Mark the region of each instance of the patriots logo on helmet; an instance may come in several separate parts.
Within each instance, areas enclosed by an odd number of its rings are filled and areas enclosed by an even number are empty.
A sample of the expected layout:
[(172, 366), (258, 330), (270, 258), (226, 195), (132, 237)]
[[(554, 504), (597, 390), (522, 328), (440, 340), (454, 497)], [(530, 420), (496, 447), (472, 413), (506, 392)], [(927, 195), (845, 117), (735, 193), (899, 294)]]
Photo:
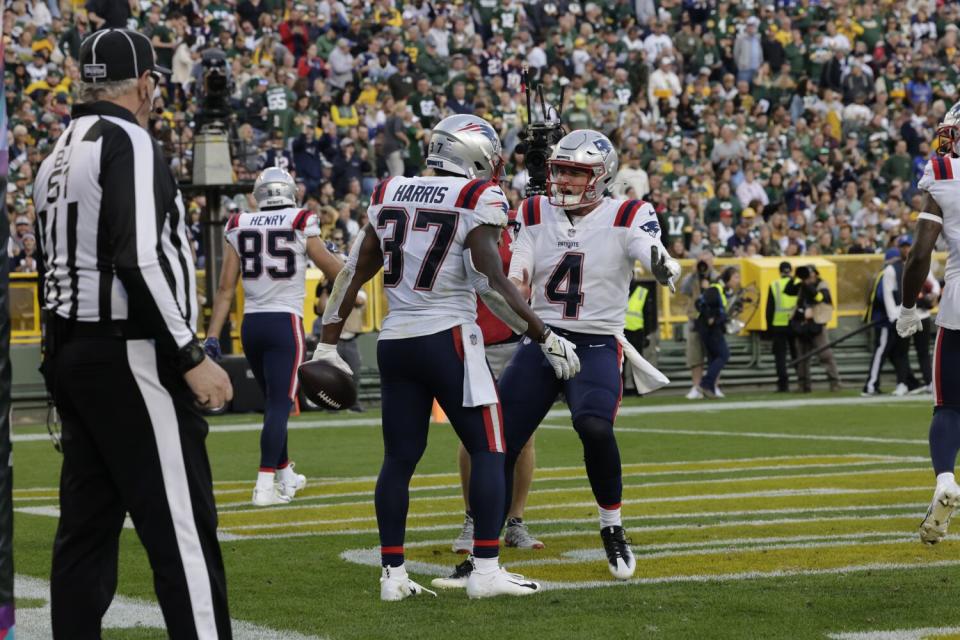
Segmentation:
[(658, 223), (655, 219), (648, 221), (638, 227), (653, 237), (657, 237), (660, 231)]
[(509, 205), (505, 202), (500, 202), (496, 204), (503, 210), (504, 214), (508, 214), (509, 210)]
[(613, 146), (606, 138), (600, 138), (593, 141), (594, 146), (599, 150), (604, 159), (613, 151)]
[(473, 123), (469, 123), (457, 130), (458, 132), (463, 131), (478, 132), (485, 136), (493, 143), (495, 147), (499, 147), (499, 140), (493, 128), (488, 125), (474, 122)]

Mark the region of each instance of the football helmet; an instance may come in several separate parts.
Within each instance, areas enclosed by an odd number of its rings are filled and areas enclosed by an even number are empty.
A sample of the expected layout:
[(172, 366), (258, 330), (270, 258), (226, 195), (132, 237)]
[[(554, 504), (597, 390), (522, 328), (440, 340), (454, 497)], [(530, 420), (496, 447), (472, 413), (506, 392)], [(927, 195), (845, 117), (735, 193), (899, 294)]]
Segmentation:
[(426, 163), (428, 167), (456, 174), (471, 179), (479, 178), (498, 181), (503, 168), (502, 147), (499, 136), (492, 126), (483, 119), (477, 116), (460, 114), (447, 117), (438, 123), (431, 132)]
[(940, 155), (951, 155), (960, 156), (960, 101), (952, 106), (944, 116), (943, 121), (938, 125), (937, 130), (938, 147), (937, 150)]
[[(557, 143), (548, 162), (547, 189), (550, 204), (567, 209), (577, 209), (600, 201), (607, 189), (612, 185), (618, 170), (618, 155), (610, 140), (600, 132), (586, 129), (571, 131)], [(591, 177), (580, 194), (567, 194), (561, 193), (562, 184), (557, 180), (555, 172), (561, 166), (591, 172)]]
[(255, 181), (254, 190), (254, 196), (260, 209), (267, 207), (284, 206), (297, 207), (297, 188), (293, 177), (284, 169), (277, 167), (269, 167), (261, 172)]

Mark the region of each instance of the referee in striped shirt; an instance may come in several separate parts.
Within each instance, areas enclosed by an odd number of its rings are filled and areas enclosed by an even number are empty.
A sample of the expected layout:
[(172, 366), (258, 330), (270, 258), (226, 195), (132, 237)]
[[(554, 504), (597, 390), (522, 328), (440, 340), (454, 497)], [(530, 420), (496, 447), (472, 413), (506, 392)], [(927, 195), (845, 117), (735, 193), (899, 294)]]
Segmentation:
[(224, 568), (216, 535), (217, 519), (205, 442), (208, 427), (198, 407), (219, 408), (233, 396), (229, 378), (204, 352), (195, 334), (198, 313), (195, 273), (182, 202), (174, 177), (146, 128), (163, 68), (158, 67), (148, 38), (131, 30), (103, 30), (89, 36), (80, 47), (80, 102), (73, 109), (71, 122), (37, 172), (34, 195), (38, 213), (43, 263), (41, 289), (46, 313), (44, 374), (62, 420), (63, 462), (60, 485), (60, 518), (54, 544), (51, 583), (52, 626), (55, 639), (92, 640), (101, 638), (101, 622), (116, 590), (119, 536), (128, 512), (153, 567), (155, 589), (171, 638), (182, 640), (231, 639)]

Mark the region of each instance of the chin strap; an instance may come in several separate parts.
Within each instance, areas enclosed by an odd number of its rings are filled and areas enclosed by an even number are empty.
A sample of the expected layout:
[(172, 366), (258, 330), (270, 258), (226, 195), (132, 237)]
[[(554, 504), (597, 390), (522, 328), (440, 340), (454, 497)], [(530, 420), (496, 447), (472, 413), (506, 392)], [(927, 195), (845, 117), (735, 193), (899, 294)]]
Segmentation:
[(364, 240), (366, 231), (365, 227), (359, 231), (346, 263), (335, 279), (323, 316), (323, 325), (340, 323), (343, 319), (338, 315), (348, 288), (356, 271), (360, 250)]

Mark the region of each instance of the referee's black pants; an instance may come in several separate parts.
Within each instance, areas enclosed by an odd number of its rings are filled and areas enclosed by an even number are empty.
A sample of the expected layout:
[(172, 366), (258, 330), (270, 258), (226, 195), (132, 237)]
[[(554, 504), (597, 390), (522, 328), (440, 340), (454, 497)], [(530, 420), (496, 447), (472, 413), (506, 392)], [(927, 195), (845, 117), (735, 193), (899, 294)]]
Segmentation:
[(179, 640), (231, 639), (224, 568), (216, 536), (217, 520), (210, 469), (204, 442), (208, 430), (206, 422), (193, 406), (192, 396), (181, 375), (162, 359), (159, 363), (153, 341), (115, 338), (76, 338), (59, 347), (53, 362), (53, 388), (62, 424), (63, 460), (60, 484), (60, 520), (54, 544), (51, 583), (52, 626), (55, 639), (100, 640), (101, 622), (116, 590), (119, 538), (127, 511), (147, 552), (154, 575), (154, 586), (171, 639)]

